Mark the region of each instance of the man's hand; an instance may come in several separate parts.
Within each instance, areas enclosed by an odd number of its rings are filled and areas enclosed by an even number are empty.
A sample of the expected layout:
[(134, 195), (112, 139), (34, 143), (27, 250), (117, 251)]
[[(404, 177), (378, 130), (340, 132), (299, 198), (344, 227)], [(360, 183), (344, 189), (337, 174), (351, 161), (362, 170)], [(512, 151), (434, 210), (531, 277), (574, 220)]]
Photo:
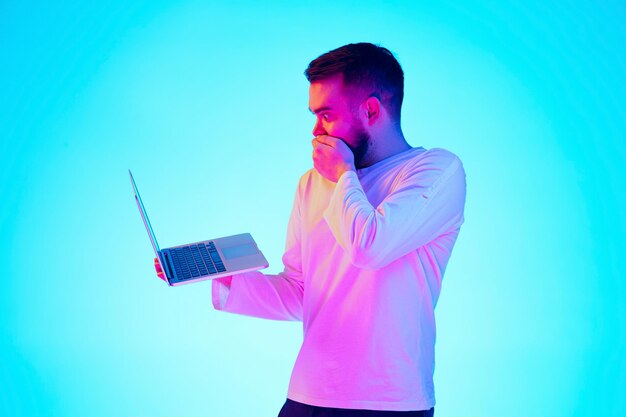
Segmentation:
[(159, 278), (165, 281), (166, 281), (165, 275), (162, 269), (158, 258), (154, 258), (154, 263), (155, 269)]
[(336, 183), (343, 173), (351, 170), (355, 171), (354, 160), (354, 155), (350, 149), (341, 139), (326, 135), (321, 135), (312, 140), (313, 150), (313, 155), (314, 167), (322, 176), (331, 181)]

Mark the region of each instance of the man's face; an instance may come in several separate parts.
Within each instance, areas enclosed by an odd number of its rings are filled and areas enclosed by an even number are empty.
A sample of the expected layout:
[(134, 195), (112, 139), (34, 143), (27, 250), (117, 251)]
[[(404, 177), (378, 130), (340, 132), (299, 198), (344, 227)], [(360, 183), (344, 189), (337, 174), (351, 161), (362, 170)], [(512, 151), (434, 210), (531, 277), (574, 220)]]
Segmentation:
[(331, 136), (341, 139), (352, 151), (354, 155), (355, 166), (359, 168), (362, 160), (367, 151), (370, 144), (370, 138), (361, 121), (358, 117), (358, 98), (349, 96), (349, 90), (343, 87), (342, 75), (333, 77), (311, 83), (309, 93), (309, 109), (316, 115), (316, 122), (312, 132), (314, 136), (325, 135)]

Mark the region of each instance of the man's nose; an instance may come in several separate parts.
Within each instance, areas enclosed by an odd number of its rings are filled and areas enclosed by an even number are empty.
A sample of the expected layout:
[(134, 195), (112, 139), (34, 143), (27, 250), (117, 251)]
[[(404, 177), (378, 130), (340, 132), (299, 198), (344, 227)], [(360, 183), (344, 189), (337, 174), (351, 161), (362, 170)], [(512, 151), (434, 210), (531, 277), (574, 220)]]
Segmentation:
[(318, 119), (317, 118), (316, 123), (312, 132), (313, 136), (326, 135), (327, 133), (323, 127), (320, 119)]

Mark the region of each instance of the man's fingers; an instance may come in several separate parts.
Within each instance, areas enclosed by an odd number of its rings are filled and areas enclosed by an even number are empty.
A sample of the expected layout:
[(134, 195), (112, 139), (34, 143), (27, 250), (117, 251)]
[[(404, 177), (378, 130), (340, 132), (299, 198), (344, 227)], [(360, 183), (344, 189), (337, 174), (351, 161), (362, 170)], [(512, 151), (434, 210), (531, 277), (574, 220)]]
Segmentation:
[(321, 135), (314, 138), (317, 140), (321, 143), (324, 144), (331, 146), (334, 146), (336, 143), (338, 139), (334, 137), (326, 135)]
[(158, 258), (154, 258), (154, 264), (157, 274), (158, 278), (159, 278), (162, 280), (166, 281), (166, 278), (164, 273), (162, 269)]
[(322, 135), (315, 137), (312, 142), (313, 146), (315, 147), (319, 145), (324, 145), (332, 147), (335, 147), (336, 143), (338, 139), (327, 135)]
[(312, 144), (314, 148), (316, 148), (322, 145), (326, 145), (325, 144), (316, 138), (312, 140)]
[(157, 274), (162, 273), (162, 269), (159, 261), (158, 258), (155, 258), (154, 261), (155, 269), (157, 270)]

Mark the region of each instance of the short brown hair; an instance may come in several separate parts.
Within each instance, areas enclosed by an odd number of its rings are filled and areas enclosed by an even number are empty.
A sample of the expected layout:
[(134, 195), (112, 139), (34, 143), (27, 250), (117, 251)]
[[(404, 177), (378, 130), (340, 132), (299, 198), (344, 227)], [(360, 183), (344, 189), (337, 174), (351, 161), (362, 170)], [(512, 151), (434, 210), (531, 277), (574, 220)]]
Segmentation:
[(399, 121), (400, 117), (403, 98), (404, 76), (402, 68), (392, 53), (386, 48), (369, 43), (356, 43), (342, 46), (326, 53), (311, 61), (305, 71), (305, 75), (310, 83), (318, 81), (340, 74), (343, 76), (343, 84), (347, 87), (357, 89), (366, 94), (377, 97), (393, 118)]

